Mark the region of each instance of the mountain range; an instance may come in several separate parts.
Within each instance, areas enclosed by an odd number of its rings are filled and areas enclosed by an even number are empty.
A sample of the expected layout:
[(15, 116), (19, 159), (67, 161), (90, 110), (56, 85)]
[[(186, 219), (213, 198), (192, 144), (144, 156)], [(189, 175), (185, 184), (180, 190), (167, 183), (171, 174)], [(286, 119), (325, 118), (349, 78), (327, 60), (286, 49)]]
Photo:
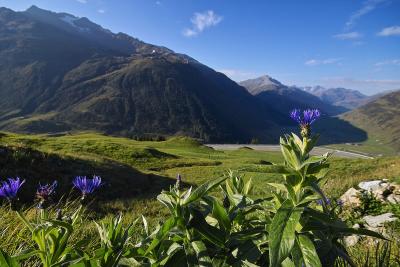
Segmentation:
[(244, 87), (253, 95), (268, 105), (277, 110), (280, 110), (284, 113), (288, 114), (293, 107), (303, 108), (307, 108), (311, 107), (320, 109), (324, 113), (328, 115), (337, 115), (349, 110), (343, 107), (333, 105), (324, 101), (318, 97), (305, 91), (300, 88), (293, 86), (287, 86), (267, 75), (265, 75), (260, 77), (243, 81), (238, 84)]
[(361, 141), (366, 139), (366, 131), (353, 126), (350, 122), (334, 116), (341, 114), (358, 105), (353, 103), (369, 98), (349, 89), (335, 90), (315, 90), (293, 86), (287, 86), (268, 76), (264, 76), (237, 84), (224, 75), (186, 55), (177, 53), (165, 47), (149, 44), (123, 33), (114, 33), (84, 18), (80, 18), (66, 13), (56, 13), (33, 6), (25, 11), (19, 12), (0, 7), (0, 130), (36, 133), (47, 133), (71, 131), (96, 131), (108, 134), (124, 136), (147, 135), (187, 135), (209, 142), (247, 142), (256, 136), (260, 141), (276, 143), (279, 134), (296, 129), (296, 125), (287, 116), (292, 108), (320, 108), (323, 114), (323, 118), (316, 129), (324, 135), (325, 142)]
[(4, 8), (0, 9), (0, 124), (2, 130), (29, 132), (55, 132), (77, 130), (95, 130), (109, 134), (126, 135), (144, 134), (187, 135), (213, 141), (245, 141), (254, 136), (269, 136), (264, 133), (273, 131), (280, 119), (280, 115), (276, 114), (273, 119), (266, 120), (258, 115), (275, 112), (256, 102), (248, 92), (222, 74), (211, 69), (188, 56), (176, 53), (166, 48), (149, 44), (122, 33), (115, 34), (88, 20), (64, 13), (55, 13), (33, 6), (24, 12), (17, 12)]

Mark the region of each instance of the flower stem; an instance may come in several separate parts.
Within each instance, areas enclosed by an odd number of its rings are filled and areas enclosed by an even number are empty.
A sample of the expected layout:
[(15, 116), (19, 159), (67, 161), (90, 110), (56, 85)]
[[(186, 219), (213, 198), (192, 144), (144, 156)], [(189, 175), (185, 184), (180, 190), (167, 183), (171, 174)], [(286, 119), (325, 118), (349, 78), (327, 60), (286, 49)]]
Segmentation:
[(21, 212), (17, 210), (16, 213), (17, 215), (21, 220), (28, 228), (32, 233), (34, 230), (33, 226), (32, 226), (26, 218)]

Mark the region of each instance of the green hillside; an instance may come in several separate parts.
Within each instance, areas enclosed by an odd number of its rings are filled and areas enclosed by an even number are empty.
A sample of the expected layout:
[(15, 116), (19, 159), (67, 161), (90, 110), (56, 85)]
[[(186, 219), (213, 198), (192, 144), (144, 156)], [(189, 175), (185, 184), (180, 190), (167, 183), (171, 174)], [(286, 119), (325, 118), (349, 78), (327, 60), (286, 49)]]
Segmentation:
[(369, 142), (378, 146), (381, 145), (391, 146), (395, 152), (399, 153), (400, 149), (400, 91), (396, 91), (385, 95), (365, 105), (350, 112), (343, 114), (341, 118), (364, 130), (368, 133)]
[[(173, 182), (178, 173), (182, 174), (186, 183), (197, 184), (221, 176), (230, 169), (239, 171), (248, 176), (252, 176), (260, 186), (256, 188), (255, 194), (260, 195), (266, 194), (264, 184), (280, 177), (263, 173), (263, 167), (271, 163), (278, 163), (282, 161), (281, 152), (271, 152), (259, 151), (246, 148), (228, 151), (219, 151), (202, 145), (193, 139), (185, 137), (177, 137), (158, 142), (152, 141), (137, 141), (125, 138), (107, 136), (91, 133), (57, 136), (35, 135), (26, 135), (3, 133), (0, 142), (1, 150), (3, 154), (0, 177), (19, 176), (26, 178), (31, 190), (25, 191), (24, 196), (32, 195), (34, 189), (38, 182), (49, 182), (55, 179), (61, 179), (61, 189), (70, 188), (70, 181), (77, 175), (91, 175), (96, 174), (104, 177), (107, 185), (106, 194), (102, 196), (106, 202), (122, 199), (133, 199), (153, 196)], [(395, 162), (399, 159), (386, 158), (371, 160), (356, 160), (333, 158), (331, 163), (338, 170), (343, 167), (340, 171), (343, 181), (352, 181), (362, 179), (366, 173), (375, 173), (376, 178), (395, 177), (399, 175), (398, 164), (385, 169), (390, 162)], [(331, 174), (332, 179), (338, 177), (336, 171)], [(344, 183), (340, 188), (346, 188)]]

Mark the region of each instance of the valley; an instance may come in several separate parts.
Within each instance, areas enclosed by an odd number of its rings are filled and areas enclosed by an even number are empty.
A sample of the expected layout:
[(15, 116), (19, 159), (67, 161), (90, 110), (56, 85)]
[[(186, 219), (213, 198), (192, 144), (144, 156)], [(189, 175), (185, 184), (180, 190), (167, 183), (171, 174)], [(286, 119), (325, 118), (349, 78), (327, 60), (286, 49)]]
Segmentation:
[[(231, 26), (235, 23), (252, 23), (252, 19), (231, 20), (235, 12), (221, 16), (212, 10), (194, 12), (189, 25), (178, 35), (152, 23), (158, 20), (169, 23), (160, 12), (172, 12), (165, 1), (157, 1), (135, 17), (119, 3), (109, 9), (99, 8), (107, 1), (99, 1), (90, 13), (84, 7), (94, 5), (94, 1), (71, 1), (68, 5), (79, 14), (88, 14), (113, 29), (125, 29), (133, 35), (109, 30), (85, 17), (38, 7), (34, 3), (28, 9), (0, 7), (0, 267), (197, 266), (217, 267), (240, 266), (304, 266), (308, 267), (371, 266), (390, 267), (400, 263), (400, 145), (400, 81), (376, 78), (387, 68), (399, 67), (399, 59), (370, 63), (364, 72), (371, 76), (364, 79), (341, 77), (344, 72), (356, 76), (366, 62), (358, 62), (357, 68), (347, 64), (351, 54), (363, 61), (367, 56), (356, 54), (366, 46), (364, 34), (355, 31), (339, 34), (329, 33), (329, 41), (323, 49), (312, 47), (324, 40), (298, 37), (299, 33), (316, 30), (315, 21), (294, 33), (258, 43), (261, 52), (254, 56), (252, 37), (263, 38), (276, 30), (296, 28), (291, 19), (278, 26), (257, 28)], [(223, 21), (229, 28), (250, 30), (239, 37), (226, 29), (202, 44), (200, 35)], [(341, 46), (347, 56), (318, 59), (322, 50), (333, 51), (340, 41), (352, 41), (353, 45)], [(364, 7), (346, 23), (348, 28), (383, 1), (367, 1)], [(146, 36), (189, 53), (183, 54), (167, 47), (146, 42), (134, 36)], [(374, 34), (374, 42), (393, 33), (398, 36), (399, 25)], [(389, 220), (373, 228), (365, 217), (381, 215)], [(243, 69), (254, 65), (254, 71), (222, 68), (222, 62), (242, 65)], [(222, 49), (214, 40), (236, 39)], [(182, 19), (178, 14), (170, 29), (182, 26)], [(157, 35), (146, 29), (147, 24), (157, 27)], [(136, 21), (140, 27), (130, 28), (130, 21)], [(251, 5), (239, 11), (244, 17)], [(276, 50), (271, 53), (267, 47), (276, 45)], [(198, 55), (204, 62), (195, 59), (192, 54)], [(116, 15), (115, 21), (104, 17)], [(149, 0), (139, 4), (149, 5)]]

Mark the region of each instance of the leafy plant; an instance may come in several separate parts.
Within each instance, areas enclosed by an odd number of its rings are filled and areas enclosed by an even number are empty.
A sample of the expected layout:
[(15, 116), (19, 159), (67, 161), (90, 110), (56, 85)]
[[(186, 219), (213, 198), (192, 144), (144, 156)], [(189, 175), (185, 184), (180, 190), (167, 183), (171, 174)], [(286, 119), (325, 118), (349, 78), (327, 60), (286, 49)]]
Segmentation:
[[(72, 183), (82, 194), (80, 200), (81, 206), (69, 217), (58, 214), (53, 219), (47, 211), (57, 183), (40, 186), (37, 192), (39, 216), (35, 221), (29, 221), (18, 209), (17, 192), (24, 182), (19, 179), (10, 179), (0, 187), (0, 195), (8, 200), (11, 207), (29, 230), (36, 245), (16, 256), (10, 256), (0, 250), (0, 263), (5, 266), (19, 266), (19, 261), (35, 256), (39, 258), (43, 267), (60, 267), (64, 266), (83, 267), (154, 266), (303, 266), (309, 267), (332, 266), (340, 264), (356, 266), (342, 242), (343, 237), (354, 234), (367, 235), (383, 239), (380, 234), (364, 229), (349, 228), (345, 222), (339, 218), (340, 205), (332, 202), (321, 189), (329, 169), (330, 154), (319, 156), (310, 155), (318, 140), (318, 136), (311, 136), (311, 125), (320, 115), (318, 110), (294, 110), (290, 116), (300, 124), (301, 136), (294, 134), (286, 135), (279, 140), (284, 160), (282, 164), (265, 166), (266, 173), (277, 173), (282, 175), (282, 181), (269, 184), (274, 190), (270, 198), (255, 199), (251, 196), (252, 180), (230, 171), (223, 177), (205, 183), (195, 188), (182, 188), (182, 177), (178, 175), (175, 185), (161, 192), (156, 198), (169, 210), (169, 215), (151, 232), (146, 219), (142, 215), (142, 227), (136, 227), (138, 219), (125, 226), (121, 214), (103, 223), (94, 222), (98, 231), (100, 242), (94, 251), (85, 251), (81, 249), (87, 240), (83, 239), (77, 242), (71, 242), (71, 236), (82, 217), (83, 207), (88, 201), (88, 196), (101, 186), (101, 178), (96, 176), (91, 179), (78, 176)], [(375, 258), (379, 266), (386, 266), (390, 255), (390, 249), (382, 248)], [(377, 209), (375, 200), (367, 196), (364, 202), (365, 210)], [(219, 193), (212, 192), (216, 187), (220, 189)], [(369, 257), (365, 260), (369, 265)]]

